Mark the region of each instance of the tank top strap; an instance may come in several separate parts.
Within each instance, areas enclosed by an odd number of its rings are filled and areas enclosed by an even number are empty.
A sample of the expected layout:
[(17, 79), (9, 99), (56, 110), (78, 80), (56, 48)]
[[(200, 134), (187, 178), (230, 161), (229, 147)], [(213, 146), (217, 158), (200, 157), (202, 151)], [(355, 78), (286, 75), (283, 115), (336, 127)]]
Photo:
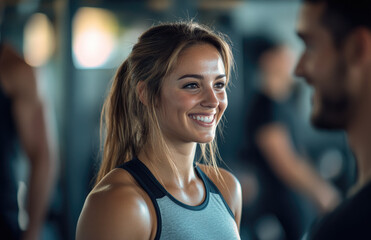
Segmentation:
[(121, 168), (127, 170), (134, 178), (139, 184), (148, 194), (151, 198), (155, 199), (163, 197), (166, 193), (164, 192), (163, 188), (158, 182), (153, 175), (149, 170), (138, 158), (134, 157), (133, 159), (119, 166), (119, 168)]
[(217, 187), (213, 182), (199, 167), (200, 166), (196, 166), (195, 168), (197, 171), (199, 175), (203, 180), (205, 184), (206, 189), (207, 189), (212, 193), (219, 195), (229, 213), (233, 218), (235, 217), (232, 211)]
[(199, 166), (195, 166), (197, 173), (202, 179), (206, 186), (205, 186), (209, 191), (213, 193), (220, 194), (219, 190), (218, 189), (208, 176), (201, 170)]

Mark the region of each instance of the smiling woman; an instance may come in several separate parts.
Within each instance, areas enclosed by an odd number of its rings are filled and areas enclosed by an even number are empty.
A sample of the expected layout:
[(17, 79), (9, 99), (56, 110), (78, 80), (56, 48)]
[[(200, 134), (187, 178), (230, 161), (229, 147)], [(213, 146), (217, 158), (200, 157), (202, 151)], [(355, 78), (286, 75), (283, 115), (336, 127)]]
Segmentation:
[(227, 106), (227, 96), (225, 87), (226, 83), (226, 78), (223, 60), (217, 49), (210, 44), (200, 43), (183, 51), (179, 56), (177, 66), (164, 80), (161, 97), (161, 113), (159, 117), (160, 126), (165, 138), (171, 140), (171, 144), (178, 142), (190, 143), (194, 142), (205, 143), (211, 142), (214, 138), (217, 124), (221, 118)]
[[(226, 87), (228, 83), (233, 60), (230, 48), (222, 34), (216, 33), (201, 25), (190, 22), (181, 22), (159, 25), (151, 28), (142, 35), (134, 46), (131, 53), (118, 70), (102, 112), (102, 130), (106, 133), (102, 163), (97, 179), (97, 184), (87, 198), (78, 222), (76, 239), (83, 239), (240, 239), (238, 231), (241, 213), (241, 191), (239, 182), (231, 173), (217, 167), (215, 137), (217, 127), (227, 106), (227, 98)], [(196, 144), (200, 144), (203, 159), (206, 165), (195, 162)]]

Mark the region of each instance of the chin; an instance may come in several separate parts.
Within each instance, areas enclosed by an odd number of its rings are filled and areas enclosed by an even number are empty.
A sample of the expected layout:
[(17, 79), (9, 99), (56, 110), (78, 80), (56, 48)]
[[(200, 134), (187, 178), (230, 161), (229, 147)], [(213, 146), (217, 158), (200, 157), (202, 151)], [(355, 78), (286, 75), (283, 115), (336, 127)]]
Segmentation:
[(208, 136), (206, 136), (198, 139), (197, 142), (203, 144), (209, 143), (213, 141), (215, 136), (213, 134), (212, 136), (210, 135)]
[(208, 140), (204, 140), (196, 141), (201, 144), (206, 144), (212, 142), (214, 139), (213, 138)]
[(316, 102), (314, 102), (311, 117), (311, 121), (313, 125), (317, 128), (321, 129), (338, 130), (346, 130), (346, 128), (349, 124), (351, 117), (354, 116), (354, 112), (356, 108), (354, 104), (352, 104), (351, 98), (345, 92), (341, 91), (340, 93), (336, 94), (336, 97), (323, 96)]
[(345, 116), (344, 118), (344, 114), (334, 114), (322, 112), (323, 113), (312, 113), (311, 120), (312, 125), (317, 128), (319, 129), (334, 130), (342, 130), (346, 129), (347, 122)]

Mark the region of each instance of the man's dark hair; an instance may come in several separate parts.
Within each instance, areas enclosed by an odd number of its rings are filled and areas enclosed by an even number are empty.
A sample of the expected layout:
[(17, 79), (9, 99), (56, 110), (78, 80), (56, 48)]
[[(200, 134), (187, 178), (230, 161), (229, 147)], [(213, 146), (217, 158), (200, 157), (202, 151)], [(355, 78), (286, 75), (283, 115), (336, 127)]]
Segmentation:
[(321, 3), (325, 4), (325, 9), (322, 18), (322, 22), (332, 35), (334, 41), (337, 46), (341, 46), (341, 45), (348, 35), (350, 33), (355, 29), (359, 27), (365, 27), (371, 30), (371, 0), (303, 0), (303, 2), (316, 4)]

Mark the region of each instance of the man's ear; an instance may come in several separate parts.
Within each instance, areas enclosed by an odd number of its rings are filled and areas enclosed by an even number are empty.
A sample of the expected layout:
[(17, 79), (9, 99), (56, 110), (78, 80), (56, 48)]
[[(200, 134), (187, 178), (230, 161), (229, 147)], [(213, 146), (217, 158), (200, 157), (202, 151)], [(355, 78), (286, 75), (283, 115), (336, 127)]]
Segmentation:
[(147, 93), (146, 84), (145, 85), (144, 81), (139, 81), (136, 87), (136, 91), (138, 95), (140, 101), (146, 106), (148, 105)]
[(368, 28), (364, 28), (366, 27), (362, 28), (361, 35), (362, 43), (363, 47), (362, 52), (362, 58), (364, 62), (365, 62), (368, 66), (371, 60), (371, 30)]
[(358, 27), (360, 28), (355, 29), (351, 35), (350, 35), (346, 41), (344, 46), (345, 48), (345, 53), (348, 60), (351, 65), (356, 64), (356, 65), (360, 65), (369, 64), (371, 60), (371, 32), (368, 28), (362, 27)]

